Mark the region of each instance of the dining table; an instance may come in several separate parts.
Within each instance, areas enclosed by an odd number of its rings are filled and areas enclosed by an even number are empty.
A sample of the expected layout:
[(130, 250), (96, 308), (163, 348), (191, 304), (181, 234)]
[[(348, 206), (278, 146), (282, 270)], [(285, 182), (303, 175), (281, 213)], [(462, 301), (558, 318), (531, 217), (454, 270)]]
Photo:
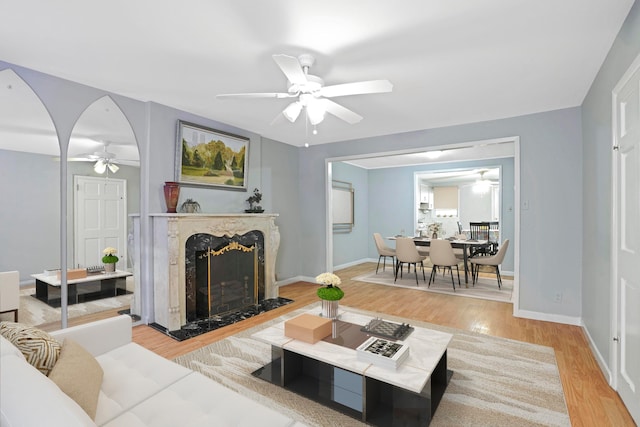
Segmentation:
[[(486, 246), (490, 242), (487, 240), (467, 239), (445, 238), (450, 242), (452, 247), (462, 249), (463, 256), (465, 284), (468, 289), (469, 270), (468, 261), (471, 249)], [(414, 236), (412, 238), (416, 246), (430, 246), (431, 238)], [(386, 239), (395, 241), (399, 237), (408, 237), (406, 236), (391, 236)]]

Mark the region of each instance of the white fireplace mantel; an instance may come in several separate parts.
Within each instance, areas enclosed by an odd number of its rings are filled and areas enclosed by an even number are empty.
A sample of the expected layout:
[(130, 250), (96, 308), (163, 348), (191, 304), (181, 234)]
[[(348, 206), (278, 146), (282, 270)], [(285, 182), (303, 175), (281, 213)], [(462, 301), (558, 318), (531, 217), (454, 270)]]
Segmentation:
[(279, 229), (275, 224), (276, 214), (151, 214), (153, 242), (153, 273), (155, 322), (170, 330), (176, 330), (186, 324), (186, 292), (185, 244), (188, 238), (195, 234), (204, 233), (219, 237), (245, 234), (253, 230), (262, 231), (264, 238), (265, 273), (265, 298), (278, 298), (278, 290), (275, 278), (275, 263), (280, 241)]

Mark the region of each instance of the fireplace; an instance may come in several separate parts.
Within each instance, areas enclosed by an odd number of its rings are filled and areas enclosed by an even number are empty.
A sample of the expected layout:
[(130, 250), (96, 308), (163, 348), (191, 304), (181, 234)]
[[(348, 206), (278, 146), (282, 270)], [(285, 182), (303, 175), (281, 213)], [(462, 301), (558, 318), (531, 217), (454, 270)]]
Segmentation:
[(191, 322), (238, 311), (253, 305), (264, 299), (264, 237), (261, 231), (253, 230), (241, 236), (214, 236), (202, 233), (195, 234), (187, 239), (185, 251), (186, 295), (186, 321)]
[(177, 330), (191, 321), (206, 316), (215, 316), (268, 299), (279, 297), (275, 277), (275, 262), (281, 236), (275, 222), (276, 214), (153, 214), (152, 218), (153, 238), (153, 301), (154, 309), (153, 322), (169, 330)]

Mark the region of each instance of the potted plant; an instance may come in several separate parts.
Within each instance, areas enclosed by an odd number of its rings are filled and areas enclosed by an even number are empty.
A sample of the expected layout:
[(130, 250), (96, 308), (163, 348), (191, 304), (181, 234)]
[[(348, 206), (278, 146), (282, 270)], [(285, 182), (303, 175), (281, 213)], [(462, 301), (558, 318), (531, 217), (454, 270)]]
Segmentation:
[(112, 247), (108, 247), (103, 250), (104, 257), (103, 255), (102, 260), (105, 266), (105, 272), (115, 272), (115, 266), (119, 259), (115, 254), (118, 253), (116, 249)]
[(182, 212), (189, 213), (196, 213), (200, 212), (200, 206), (198, 202), (190, 198), (187, 198), (181, 205), (180, 209)]
[(258, 188), (254, 188), (253, 195), (246, 199), (249, 204), (249, 209), (244, 210), (247, 213), (261, 213), (265, 211), (259, 204), (262, 199), (262, 194), (260, 193)]
[(340, 279), (336, 274), (326, 272), (321, 274), (316, 277), (316, 282), (325, 285), (317, 290), (317, 295), (322, 301), (322, 316), (333, 319), (337, 318), (338, 312), (339, 300), (344, 297), (344, 292), (337, 286), (341, 284)]

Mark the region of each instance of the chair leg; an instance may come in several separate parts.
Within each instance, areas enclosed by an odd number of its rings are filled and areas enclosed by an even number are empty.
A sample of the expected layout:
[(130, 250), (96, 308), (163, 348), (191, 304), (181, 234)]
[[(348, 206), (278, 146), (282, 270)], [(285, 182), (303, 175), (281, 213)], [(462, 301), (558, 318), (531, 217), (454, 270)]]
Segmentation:
[(424, 269), (424, 265), (422, 261), (421, 260), (421, 265), (423, 277), (423, 281), (426, 282), (426, 278)]
[(431, 272), (429, 281), (428, 286), (429, 288), (430, 286), (430, 285), (434, 279), (435, 275), (437, 274), (436, 271), (436, 266), (433, 266)]
[(398, 272), (402, 267), (402, 263), (398, 261), (396, 264), (395, 271), (395, 273), (394, 284), (397, 280)]
[(376, 274), (378, 274), (378, 270), (380, 262), (380, 260), (382, 257), (382, 255), (380, 255), (378, 261), (376, 269)]
[[(458, 265), (456, 265), (458, 280), (459, 284), (459, 288), (461, 286), (460, 275), (459, 269)], [(455, 290), (455, 285), (454, 287), (454, 292)]]
[(502, 284), (501, 280), (501, 276), (499, 270), (499, 266), (496, 265), (496, 272), (497, 278), (499, 289), (501, 289), (501, 284)]
[(414, 270), (416, 282), (417, 287), (418, 286), (418, 282), (417, 269), (417, 263), (414, 263)]
[(452, 282), (452, 285), (455, 292), (455, 284), (451, 266), (448, 267), (448, 268), (450, 271), (451, 278)]

